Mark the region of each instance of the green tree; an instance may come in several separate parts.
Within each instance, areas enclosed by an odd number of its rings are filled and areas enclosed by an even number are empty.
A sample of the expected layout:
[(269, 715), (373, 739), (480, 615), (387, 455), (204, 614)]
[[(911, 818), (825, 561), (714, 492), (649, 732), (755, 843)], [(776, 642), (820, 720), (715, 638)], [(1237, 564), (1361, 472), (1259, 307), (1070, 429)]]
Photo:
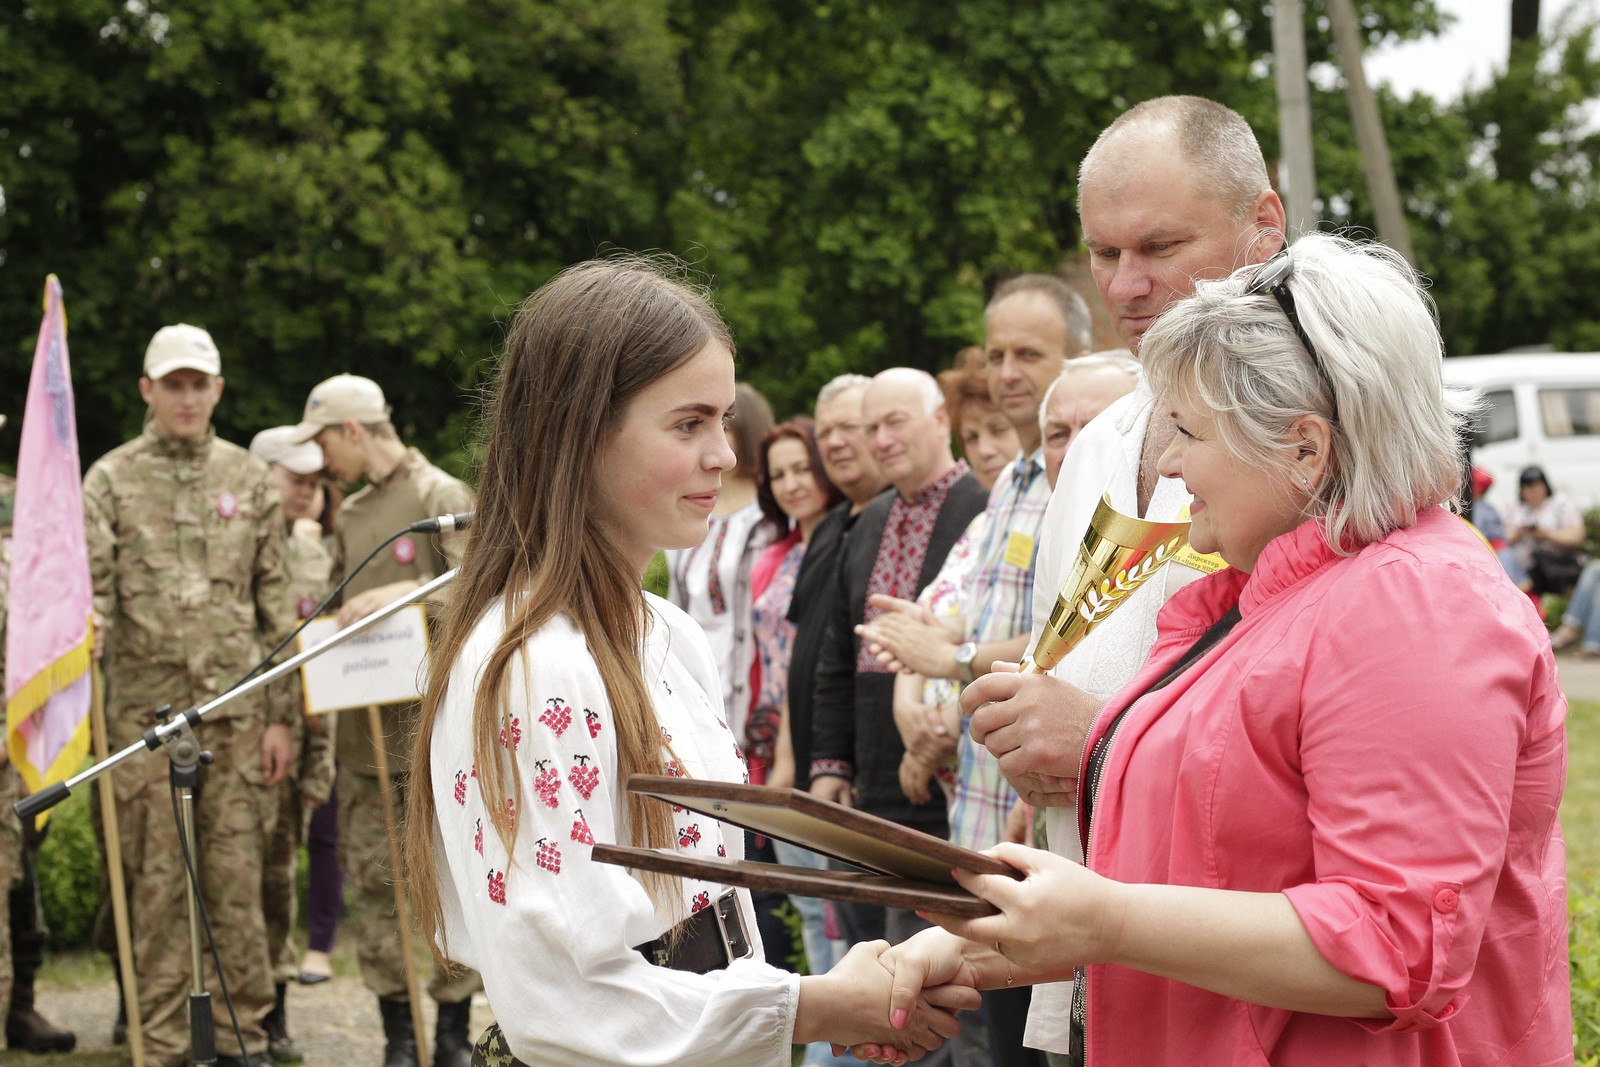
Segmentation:
[[(10, 284), (0, 300), (0, 323), (22, 353), (37, 327), (37, 286), (54, 270), (66, 285), (86, 459), (137, 431), (142, 412), (134, 385), (144, 344), (158, 325), (179, 319), (207, 326), (219, 340), (230, 390), (218, 412), (219, 428), (235, 440), (271, 423), (293, 421), (311, 384), (339, 370), (368, 374), (385, 385), (404, 433), (449, 458), (462, 452), (472, 392), (495, 345), (497, 319), (560, 265), (592, 255), (605, 244), (656, 245), (671, 173), (675, 46), (658, 5), (641, 3), (350, 2), (309, 6), (268, 0), (202, 0), (168, 5), (73, 0), (0, 14), (0, 129), (16, 160), (0, 176), (7, 197), (0, 238)], [(27, 372), (24, 358), (7, 383), (18, 397)]]
[[(980, 335), (985, 289), (1005, 272), (1053, 268), (1077, 251), (1075, 167), (1099, 130), (1130, 103), (1166, 92), (1199, 92), (1239, 108), (1276, 155), (1267, 4), (1229, 0), (895, 0), (336, 0), (55, 0), (0, 9), (0, 329), (14, 348), (0, 375), (11, 396), (22, 397), (44, 274), (55, 271), (66, 285), (86, 460), (137, 430), (142, 412), (134, 385), (144, 344), (159, 324), (182, 319), (210, 327), (222, 348), (230, 388), (217, 417), (231, 439), (295, 417), (311, 384), (344, 369), (384, 383), (404, 434), (461, 470), (470, 463), (474, 405), (509, 309), (563, 265), (615, 248), (676, 251), (712, 279), (741, 345), (742, 369), (785, 412), (800, 409), (831, 374), (903, 363), (935, 369)], [(1384, 98), (1401, 183), (1453, 351), (1539, 339), (1596, 344), (1585, 296), (1596, 278), (1591, 141), (1575, 117), (1596, 89), (1588, 36), (1572, 31), (1549, 58), (1453, 107)], [(1359, 223), (1368, 216), (1342, 97), (1326, 93), (1316, 101), (1320, 192), (1330, 220)], [(1432, 33), (1439, 18), (1430, 0), (1368, 0), (1362, 22), (1370, 42)], [(1327, 61), (1332, 45), (1314, 0), (1308, 14), (1310, 61)], [(1497, 153), (1526, 162), (1528, 182), (1484, 170)]]
[[(1055, 268), (1078, 248), (1075, 168), (1101, 128), (1133, 102), (1163, 93), (1198, 92), (1237, 107), (1271, 142), (1276, 136), (1275, 101), (1267, 56), (1271, 35), (1266, 5), (1207, 0), (1130, 0), (1121, 4), (963, 0), (954, 2), (688, 0), (677, 25), (705, 45), (690, 50), (688, 149), (697, 166), (672, 208), (679, 246), (704, 245), (755, 381), (784, 409), (800, 406), (833, 374), (903, 363), (936, 370), (982, 335), (981, 310), (987, 288), (1005, 273)], [(1373, 39), (1419, 35), (1437, 26), (1431, 2), (1370, 3), (1366, 20)], [(1327, 57), (1331, 44), (1324, 31), (1309, 42), (1313, 60)]]
[[(1593, 164), (1600, 141), (1588, 109), (1600, 93), (1600, 55), (1595, 54), (1595, 25), (1578, 20), (1557, 26), (1536, 48), (1515, 41), (1506, 67), (1453, 103), (1441, 103), (1421, 94), (1403, 102), (1386, 92), (1379, 94), (1401, 194), (1406, 209), (1418, 267), (1430, 280), (1449, 354), (1500, 351), (1533, 343), (1578, 350), (1600, 349), (1600, 316), (1591, 297), (1600, 281), (1600, 213), (1595, 212), (1600, 181)], [(1363, 225), (1372, 216), (1340, 89), (1319, 96), (1318, 188), (1329, 208), (1325, 217), (1336, 225)]]

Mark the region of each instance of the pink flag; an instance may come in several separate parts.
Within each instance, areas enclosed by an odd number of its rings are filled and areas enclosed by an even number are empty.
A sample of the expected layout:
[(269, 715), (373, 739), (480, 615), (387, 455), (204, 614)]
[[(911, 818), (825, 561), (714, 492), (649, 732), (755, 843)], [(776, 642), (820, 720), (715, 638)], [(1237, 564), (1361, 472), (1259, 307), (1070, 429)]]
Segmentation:
[(89, 735), (92, 594), (62, 292), (58, 278), (47, 278), (42, 326), (37, 341), (21, 435), (15, 500), (6, 648), (6, 738), (9, 755), (31, 791), (74, 774), (88, 749)]

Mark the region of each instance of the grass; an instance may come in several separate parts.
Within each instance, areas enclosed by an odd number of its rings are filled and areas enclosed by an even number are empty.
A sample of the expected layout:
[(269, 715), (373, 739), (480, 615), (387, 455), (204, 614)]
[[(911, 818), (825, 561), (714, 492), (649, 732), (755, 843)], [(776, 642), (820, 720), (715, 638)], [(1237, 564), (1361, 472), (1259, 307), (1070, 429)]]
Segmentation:
[(1569, 707), (1568, 730), (1568, 772), (1560, 820), (1566, 840), (1569, 884), (1576, 891), (1592, 894), (1600, 890), (1600, 703), (1574, 700)]
[(1569, 706), (1568, 733), (1568, 774), (1560, 814), (1567, 847), (1572, 997), (1576, 1060), (1579, 1067), (1600, 1066), (1600, 702), (1574, 701)]

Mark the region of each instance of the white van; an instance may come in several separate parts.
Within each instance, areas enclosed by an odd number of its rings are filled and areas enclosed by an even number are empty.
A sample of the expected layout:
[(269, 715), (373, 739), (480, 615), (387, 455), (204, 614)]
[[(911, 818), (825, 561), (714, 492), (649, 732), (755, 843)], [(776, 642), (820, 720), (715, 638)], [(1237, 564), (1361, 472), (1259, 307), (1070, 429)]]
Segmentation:
[(1490, 472), (1495, 480), (1486, 497), (1503, 511), (1516, 497), (1519, 471), (1532, 464), (1543, 467), (1554, 490), (1565, 495), (1582, 509), (1600, 506), (1600, 353), (1555, 353), (1539, 352), (1445, 358), (1442, 371), (1446, 383), (1474, 388), (1486, 397), (1487, 406), (1474, 435), (1474, 463)]

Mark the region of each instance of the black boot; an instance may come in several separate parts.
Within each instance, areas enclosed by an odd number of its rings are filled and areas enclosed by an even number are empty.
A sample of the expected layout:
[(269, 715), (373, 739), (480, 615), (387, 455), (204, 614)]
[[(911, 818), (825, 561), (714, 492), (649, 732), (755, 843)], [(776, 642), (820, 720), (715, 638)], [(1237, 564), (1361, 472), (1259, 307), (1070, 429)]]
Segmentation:
[(23, 880), (11, 892), (8, 900), (14, 971), (14, 984), (5, 1027), (7, 1043), (11, 1049), (39, 1053), (70, 1052), (76, 1047), (76, 1036), (74, 1032), (57, 1027), (39, 1014), (35, 1007), (35, 975), (42, 964), (46, 933), (40, 917), (33, 848), (23, 852)]
[(76, 1047), (76, 1036), (74, 1032), (57, 1027), (39, 1014), (34, 1005), (34, 972), (31, 968), (18, 967), (5, 1029), (7, 1042), (11, 1049), (39, 1053), (70, 1052)]
[(127, 1002), (124, 992), (120, 962), (114, 954), (111, 958), (112, 972), (115, 980), (117, 992), (117, 1015), (111, 1035), (111, 1045), (116, 1046), (124, 1045), (127, 1040), (128, 1019)]
[(470, 998), (458, 1004), (438, 1004), (435, 1046), (433, 1062), (434, 1067), (471, 1067), (474, 1042), (469, 1033), (471, 1002)]
[(126, 1002), (119, 994), (118, 1003), (118, 1012), (111, 1035), (111, 1045), (118, 1046), (126, 1044), (127, 1040), (128, 1020)]
[(285, 1064), (301, 1062), (303, 1055), (294, 1043), (287, 1030), (285, 999), (286, 995), (286, 983), (278, 981), (275, 985), (275, 1006), (263, 1019), (263, 1025), (268, 1041), (268, 1054), (273, 1062)]
[(386, 1042), (385, 1058), (383, 1067), (418, 1067), (415, 1033), (411, 1015), (411, 1008), (409, 1000), (378, 998)]

